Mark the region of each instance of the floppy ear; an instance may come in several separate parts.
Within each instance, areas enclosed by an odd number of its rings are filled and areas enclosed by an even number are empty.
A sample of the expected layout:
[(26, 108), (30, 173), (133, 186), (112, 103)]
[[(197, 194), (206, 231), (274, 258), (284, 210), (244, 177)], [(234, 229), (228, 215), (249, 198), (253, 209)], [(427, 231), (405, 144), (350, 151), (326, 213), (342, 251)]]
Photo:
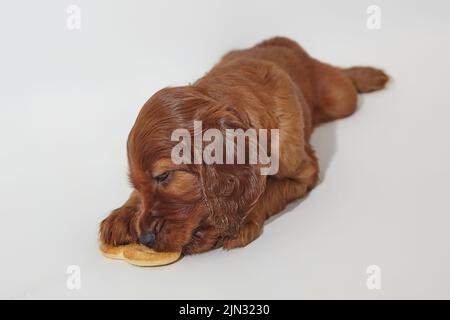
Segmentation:
[[(248, 160), (250, 151), (248, 145), (245, 149), (245, 153), (246, 159), (244, 164), (238, 164), (237, 157), (238, 154), (235, 142), (233, 144), (234, 152), (232, 164), (222, 163), (224, 164), (202, 164), (200, 176), (204, 190), (205, 200), (210, 208), (211, 214), (211, 221), (215, 227), (219, 229), (223, 236), (233, 236), (238, 230), (240, 225), (252, 210), (265, 189), (266, 180), (267, 176), (261, 174), (261, 165), (257, 164), (250, 164)], [(212, 108), (208, 110), (208, 114), (202, 119), (203, 125), (203, 130), (207, 130), (211, 128), (218, 129), (222, 133), (224, 145), (226, 138), (226, 129), (241, 129), (244, 131), (251, 128), (249, 118), (244, 114), (239, 114), (231, 107), (223, 107), (221, 108)], [(223, 159), (225, 159), (228, 148), (224, 147)]]
[(204, 165), (202, 178), (205, 191), (206, 200), (211, 208), (211, 221), (221, 231), (223, 235), (232, 236), (238, 231), (239, 227), (254, 207), (265, 188), (266, 176), (261, 175), (259, 169), (249, 165), (238, 165), (214, 164), (212, 165)]

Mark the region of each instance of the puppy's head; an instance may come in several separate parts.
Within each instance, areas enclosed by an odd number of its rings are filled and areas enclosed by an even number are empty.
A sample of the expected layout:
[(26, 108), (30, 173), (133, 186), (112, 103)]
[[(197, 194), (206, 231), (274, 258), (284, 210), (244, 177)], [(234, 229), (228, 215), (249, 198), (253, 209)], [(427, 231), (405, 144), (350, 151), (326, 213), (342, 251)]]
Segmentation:
[[(171, 141), (172, 132), (177, 129), (187, 129), (194, 138), (194, 120), (202, 121), (204, 131), (211, 128), (217, 129), (224, 133), (227, 128), (235, 129), (240, 128), (245, 130), (249, 125), (248, 120), (231, 109), (218, 105), (216, 101), (197, 88), (189, 86), (161, 90), (148, 100), (140, 112), (128, 139), (129, 176), (131, 182), (140, 195), (141, 201), (137, 215), (137, 231), (140, 236), (140, 241), (158, 251), (176, 251), (181, 250), (188, 254), (205, 251), (221, 245), (223, 239), (234, 236), (241, 223), (251, 210), (264, 189), (265, 177), (260, 175), (258, 166), (246, 164), (199, 164), (189, 163), (175, 164), (171, 157), (172, 150), (180, 141)], [(192, 144), (190, 159), (194, 159), (195, 150)]]

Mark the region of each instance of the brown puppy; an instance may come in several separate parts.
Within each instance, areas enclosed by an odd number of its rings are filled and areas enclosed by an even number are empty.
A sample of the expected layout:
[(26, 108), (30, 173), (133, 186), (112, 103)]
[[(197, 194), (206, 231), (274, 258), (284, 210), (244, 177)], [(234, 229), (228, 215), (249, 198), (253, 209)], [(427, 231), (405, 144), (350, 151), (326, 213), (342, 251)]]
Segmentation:
[[(228, 249), (247, 245), (261, 234), (265, 220), (280, 211), (290, 202), (305, 195), (317, 182), (319, 169), (317, 160), (309, 140), (314, 127), (320, 123), (349, 116), (356, 110), (357, 92), (367, 92), (382, 89), (389, 78), (381, 71), (370, 67), (338, 68), (318, 61), (311, 57), (295, 42), (286, 38), (277, 37), (263, 42), (249, 49), (230, 52), (207, 74), (192, 85), (161, 89), (145, 103), (128, 138), (129, 177), (135, 189), (126, 203), (114, 211), (101, 223), (100, 238), (103, 243), (113, 245), (141, 242), (158, 251), (182, 251), (187, 254), (197, 253), (221, 246)], [(178, 128), (186, 128), (192, 133), (194, 120), (202, 120), (203, 130), (215, 128), (223, 132), (227, 129), (279, 129), (279, 171), (274, 175), (260, 175), (259, 165), (245, 164), (174, 164), (171, 158), (171, 151), (177, 142), (171, 140), (171, 133)]]

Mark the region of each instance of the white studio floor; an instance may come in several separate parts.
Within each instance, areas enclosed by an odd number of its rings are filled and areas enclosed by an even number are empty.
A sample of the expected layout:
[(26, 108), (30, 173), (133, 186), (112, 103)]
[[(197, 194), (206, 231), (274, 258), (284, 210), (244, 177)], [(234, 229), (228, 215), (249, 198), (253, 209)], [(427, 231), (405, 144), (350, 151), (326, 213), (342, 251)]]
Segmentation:
[[(381, 11), (381, 30), (369, 30), (366, 26), (368, 1), (247, 1), (238, 3), (227, 1), (141, 1), (111, 2), (106, 0), (36, 1), (29, 0), (4, 3), (0, 15), (1, 52), (0, 57), (0, 186), (1, 204), (0, 241), (3, 245), (0, 268), (0, 298), (24, 299), (39, 298), (85, 299), (98, 298), (153, 299), (242, 299), (360, 298), (365, 299), (416, 298), (450, 298), (450, 193), (450, 96), (449, 83), (450, 61), (448, 1), (377, 1)], [(318, 128), (313, 139), (322, 167), (322, 182), (306, 199), (293, 205), (266, 226), (262, 237), (246, 248), (227, 252), (220, 250), (185, 258), (169, 267), (141, 268), (103, 258), (97, 248), (97, 225), (108, 213), (126, 199), (130, 190), (126, 175), (126, 138), (141, 106), (157, 90), (165, 86), (185, 84), (203, 75), (227, 50), (248, 46), (274, 35), (288, 36), (298, 41), (313, 57), (341, 66), (372, 65), (384, 68), (393, 78), (386, 91), (361, 96), (358, 112), (353, 117)], [(81, 30), (70, 30), (66, 27), (67, 7), (74, 3), (81, 8)], [(70, 291), (66, 285), (69, 265), (80, 266), (82, 288)], [(369, 265), (377, 265), (381, 272), (381, 290), (369, 290), (366, 284)]]

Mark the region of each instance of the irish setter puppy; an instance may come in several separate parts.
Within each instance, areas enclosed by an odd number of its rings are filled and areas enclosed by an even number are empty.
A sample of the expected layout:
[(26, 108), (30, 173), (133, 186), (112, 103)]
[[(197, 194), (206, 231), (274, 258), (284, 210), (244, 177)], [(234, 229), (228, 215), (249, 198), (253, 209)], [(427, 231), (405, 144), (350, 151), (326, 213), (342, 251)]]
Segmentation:
[[(191, 85), (161, 89), (144, 104), (129, 135), (127, 147), (130, 180), (134, 190), (125, 204), (111, 213), (100, 225), (100, 241), (113, 245), (140, 242), (158, 251), (182, 251), (186, 254), (198, 253), (219, 247), (228, 249), (245, 246), (261, 234), (265, 220), (282, 210), (290, 202), (303, 196), (314, 187), (318, 179), (319, 165), (313, 149), (309, 142), (314, 127), (321, 123), (349, 116), (356, 110), (357, 94), (383, 89), (389, 77), (380, 70), (369, 67), (338, 68), (321, 62), (311, 57), (295, 42), (287, 38), (275, 37), (248, 49), (228, 52), (211, 71)], [(175, 164), (171, 157), (172, 148), (179, 142), (170, 140), (173, 130), (184, 127), (193, 133), (194, 120), (202, 121), (203, 130), (213, 128), (223, 132), (227, 129), (279, 129), (279, 169), (275, 175), (261, 175), (259, 164)]]

